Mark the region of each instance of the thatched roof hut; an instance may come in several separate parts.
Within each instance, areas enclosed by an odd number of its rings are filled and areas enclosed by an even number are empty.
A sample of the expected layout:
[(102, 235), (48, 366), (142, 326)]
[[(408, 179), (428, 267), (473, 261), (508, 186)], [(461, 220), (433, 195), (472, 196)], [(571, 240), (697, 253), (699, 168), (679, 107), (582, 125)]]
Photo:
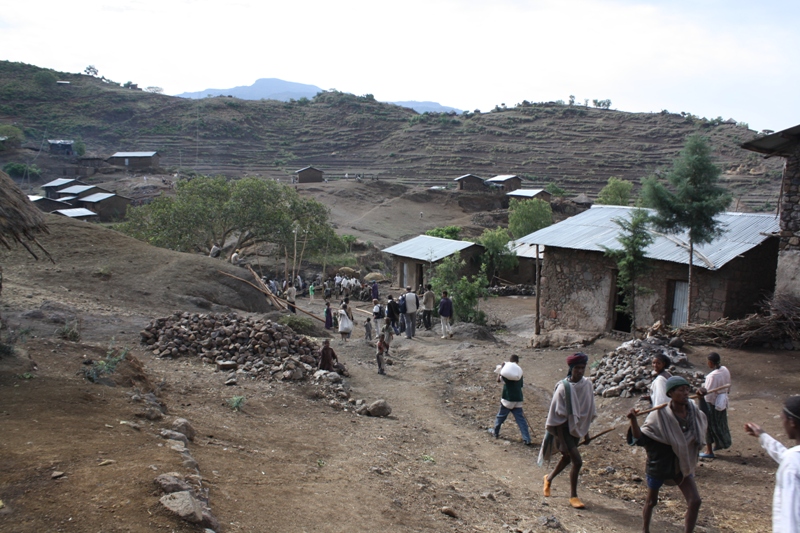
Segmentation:
[(49, 233), (42, 213), (27, 197), (7, 174), (0, 170), (0, 244), (10, 249), (11, 242), (16, 242), (22, 245), (34, 258), (39, 259), (29, 245), (31, 243), (35, 244), (49, 258), (49, 254), (35, 238), (35, 233)]

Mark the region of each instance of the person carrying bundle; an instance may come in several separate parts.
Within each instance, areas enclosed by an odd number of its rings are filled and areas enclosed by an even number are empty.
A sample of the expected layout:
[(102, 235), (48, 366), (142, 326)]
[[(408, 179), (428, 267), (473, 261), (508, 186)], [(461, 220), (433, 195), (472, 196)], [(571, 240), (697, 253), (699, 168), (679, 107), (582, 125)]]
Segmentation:
[(546, 423), (546, 434), (540, 452), (538, 461), (539, 467), (550, 460), (554, 445), (562, 455), (559, 461), (551, 473), (544, 476), (544, 496), (549, 497), (551, 493), (551, 484), (554, 478), (564, 470), (568, 464), (572, 464), (570, 475), (570, 506), (581, 510), (586, 507), (577, 495), (578, 478), (582, 465), (582, 459), (578, 448), (581, 438), (586, 445), (590, 442), (589, 428), (596, 415), (593, 386), (592, 382), (584, 377), (589, 357), (582, 353), (577, 353), (566, 358), (569, 369), (567, 377), (556, 385)]
[[(665, 484), (678, 486), (687, 502), (687, 509), (684, 522), (684, 533), (690, 533), (694, 531), (702, 501), (699, 495), (694, 478), (699, 452), (704, 447), (707, 425), (706, 416), (694, 404), (690, 399), (690, 386), (687, 380), (679, 376), (672, 376), (667, 380), (666, 393), (670, 400), (669, 404), (660, 409), (654, 409), (648, 415), (644, 424), (640, 427), (637, 420), (638, 412), (633, 408), (627, 415), (630, 422), (630, 428), (627, 435), (627, 444), (645, 447), (647, 452), (646, 477), (648, 492), (643, 511), (643, 532), (649, 533), (652, 514), (657, 503), (660, 488)], [(702, 398), (704, 393), (700, 390), (699, 394)]]
[(518, 364), (519, 360), (518, 355), (511, 355), (509, 361), (501, 365), (494, 371), (498, 373), (497, 381), (504, 383), (501, 400), (501, 405), (495, 421), (494, 427), (489, 429), (489, 433), (495, 438), (499, 438), (500, 428), (507, 418), (509, 413), (513, 414), (521, 433), (523, 444), (527, 446), (531, 445), (528, 425), (522, 409), (523, 397), (523, 371)]

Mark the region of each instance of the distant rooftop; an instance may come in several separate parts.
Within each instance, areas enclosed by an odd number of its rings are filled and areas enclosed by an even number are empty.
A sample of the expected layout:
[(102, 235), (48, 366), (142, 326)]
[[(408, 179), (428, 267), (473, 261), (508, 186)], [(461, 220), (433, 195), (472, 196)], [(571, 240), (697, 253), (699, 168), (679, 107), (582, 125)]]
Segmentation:
[(487, 180), (485, 181), (496, 183), (501, 183), (514, 178), (518, 178), (518, 176), (514, 175), (498, 175), (494, 177)]
[(47, 188), (60, 187), (79, 180), (74, 179), (64, 178), (60, 178), (55, 180), (54, 180), (45, 184), (40, 187), (43, 188)]
[(316, 170), (323, 173), (325, 172), (312, 166), (308, 166), (294, 172), (294, 173), (298, 173), (303, 171), (311, 169)]
[(56, 191), (60, 194), (67, 194), (76, 195), (91, 189), (96, 188), (95, 186), (89, 185), (76, 185), (69, 187)]
[(83, 208), (74, 208), (70, 209), (61, 209), (52, 212), (58, 214), (71, 218), (75, 218), (93, 216), (97, 216), (97, 214), (90, 210)]
[(506, 193), (506, 196), (532, 198), (541, 193), (545, 191), (544, 189), (517, 189), (517, 190)]
[(429, 262), (436, 262), (457, 252), (477, 244), (467, 241), (453, 240), (425, 235), (421, 235), (411, 239), (382, 250), (383, 252), (403, 257)]
[(71, 145), (75, 142), (72, 140), (61, 140), (58, 139), (54, 140), (48, 140), (49, 145), (50, 144), (63, 145)]
[(114, 196), (117, 196), (113, 193), (96, 193), (79, 199), (80, 202), (93, 203), (99, 202)]
[(111, 157), (133, 158), (140, 157), (152, 157), (158, 153), (155, 151), (151, 151), (149, 152), (120, 152), (114, 153)]

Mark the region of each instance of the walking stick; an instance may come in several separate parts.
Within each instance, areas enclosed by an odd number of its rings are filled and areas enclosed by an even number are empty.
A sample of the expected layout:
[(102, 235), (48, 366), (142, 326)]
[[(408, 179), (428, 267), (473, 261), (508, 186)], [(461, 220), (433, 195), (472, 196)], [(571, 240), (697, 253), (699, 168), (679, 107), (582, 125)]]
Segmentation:
[[(654, 411), (659, 410), (669, 405), (669, 402), (641, 411), (637, 412), (637, 416), (647, 414)], [(590, 437), (590, 441), (593, 441), (598, 438), (613, 431), (619, 427), (615, 426), (605, 430), (597, 434), (593, 437)], [(706, 394), (717, 392), (730, 387), (730, 384), (728, 384), (708, 391)], [(700, 395), (693, 395), (689, 397), (692, 399), (696, 399), (700, 397)], [(582, 442), (578, 444), (582, 446)]]

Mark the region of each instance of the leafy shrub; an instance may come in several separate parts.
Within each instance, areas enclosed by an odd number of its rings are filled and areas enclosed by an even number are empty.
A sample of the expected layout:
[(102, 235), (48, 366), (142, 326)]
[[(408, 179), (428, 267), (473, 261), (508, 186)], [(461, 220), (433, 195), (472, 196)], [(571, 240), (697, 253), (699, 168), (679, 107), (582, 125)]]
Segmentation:
[(240, 411), (246, 401), (246, 396), (235, 396), (227, 400), (228, 405), (231, 409), (236, 412)]
[(39, 178), (41, 174), (41, 170), (35, 165), (29, 165), (22, 163), (8, 163), (3, 166), (3, 171), (13, 178), (24, 178), (26, 175), (31, 178)]
[(93, 361), (92, 364), (84, 369), (84, 376), (91, 382), (96, 383), (102, 378), (114, 373), (118, 364), (128, 355), (130, 349), (126, 348), (118, 350), (111, 345), (105, 358), (98, 361)]
[(57, 79), (51, 72), (45, 71), (41, 71), (34, 75), (34, 82), (42, 88), (46, 89), (54, 87), (57, 83)]
[(287, 326), (297, 333), (303, 335), (313, 335), (315, 332), (314, 324), (310, 318), (303, 316), (299, 316), (291, 314), (279, 318), (278, 322), (283, 325)]
[(55, 335), (61, 339), (76, 342), (80, 341), (81, 337), (80, 329), (78, 323), (68, 323), (60, 327), (55, 330)]

